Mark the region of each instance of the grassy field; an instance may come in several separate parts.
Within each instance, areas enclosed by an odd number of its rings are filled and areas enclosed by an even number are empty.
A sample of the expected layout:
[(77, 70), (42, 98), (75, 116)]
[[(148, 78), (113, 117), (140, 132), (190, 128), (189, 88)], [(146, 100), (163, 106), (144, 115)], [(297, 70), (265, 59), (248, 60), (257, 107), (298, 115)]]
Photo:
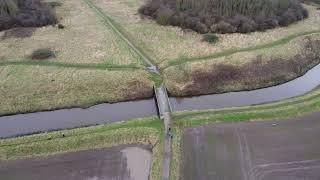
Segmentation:
[(153, 82), (149, 80), (150, 76), (146, 71), (133, 69), (109, 70), (85, 69), (70, 67), (71, 68), (44, 66), (8, 65), (10, 66), (0, 66), (0, 97), (2, 100), (0, 103), (0, 115), (7, 114), (12, 114), (20, 112), (30, 112), (55, 109), (59, 108), (80, 106), (83, 107), (105, 102), (113, 102), (151, 97), (153, 94)]
[(93, 127), (69, 130), (48, 133), (9, 139), (0, 140), (0, 162), (3, 161), (38, 156), (47, 156), (55, 154), (102, 148), (126, 144), (151, 144), (153, 147), (152, 166), (150, 176), (151, 179), (156, 180), (160, 179), (162, 147), (162, 123), (156, 118), (146, 118), (144, 119), (139, 119), (134, 121), (123, 123), (118, 123)]
[(140, 65), (140, 58), (125, 45), (114, 33), (111, 29), (106, 27), (100, 19), (96, 17), (95, 13), (91, 11), (89, 7), (81, 1), (71, 0), (69, 1), (63, 1), (61, 6), (56, 7), (56, 13), (59, 18), (59, 22), (66, 27), (63, 29), (58, 29), (58, 27), (48, 26), (40, 28), (18, 28), (0, 32), (0, 62), (7, 61), (25, 61), (32, 53), (34, 51), (38, 49), (48, 48), (55, 52), (56, 58), (49, 59), (50, 61), (76, 64), (79, 63), (100, 63), (116, 65)]
[[(0, 114), (10, 114), (78, 106), (87, 106), (103, 102), (115, 102), (150, 97), (152, 93), (152, 85), (162, 80), (158, 75), (150, 74), (138, 68), (144, 68), (141, 56), (135, 51), (106, 23), (105, 18), (110, 18), (116, 27), (148, 58), (159, 65), (163, 72), (163, 77), (171, 94), (176, 95), (203, 94), (228, 91), (257, 88), (280, 83), (298, 76), (314, 65), (318, 61), (300, 61), (305, 69), (300, 72), (289, 72), (283, 77), (279, 78), (282, 74), (277, 71), (266, 76), (264, 81), (272, 79), (268, 84), (262, 82), (257, 84), (253, 87), (244, 85), (247, 81), (252, 81), (252, 77), (246, 77), (240, 81), (230, 81), (222, 86), (215, 82), (219, 86), (219, 90), (203, 87), (201, 79), (198, 81), (195, 72), (203, 72), (206, 76), (212, 74), (211, 71), (223, 72), (218, 64), (226, 65), (251, 67), (250, 62), (255, 63), (256, 58), (262, 56), (263, 64), (269, 63), (274, 56), (270, 56), (280, 47), (288, 53), (282, 56), (277, 63), (284, 64), (289, 63), (296, 54), (300, 53), (303, 40), (298, 37), (319, 31), (319, 14), (314, 6), (307, 6), (310, 12), (310, 19), (294, 24), (287, 28), (278, 28), (261, 33), (220, 35), (218, 43), (211, 45), (201, 40), (202, 36), (196, 33), (182, 32), (178, 27), (166, 27), (160, 26), (150, 20), (139, 17), (137, 10), (144, 1), (139, 0), (101, 1), (94, 0), (78, 1), (72, 0), (63, 3), (56, 10), (64, 29), (49, 26), (36, 29), (30, 28), (24, 29), (30, 34), (23, 38), (14, 36), (22, 30), (16, 29), (0, 32), (1, 39), (0, 46), (0, 80), (2, 95), (6, 101), (0, 103)], [(26, 59), (33, 51), (40, 48), (51, 48), (57, 56), (44, 62), (34, 61)], [(192, 89), (196, 79), (200, 84), (200, 92), (194, 93)], [(104, 13), (98, 12), (90, 5), (91, 1)]]
[[(56, 11), (60, 21), (58, 21), (66, 27), (63, 29), (58, 29), (58, 27), (48, 26), (40, 28), (20, 28), (12, 29), (0, 32), (0, 91), (0, 95), (3, 100), (0, 104), (0, 115), (30, 112), (73, 107), (85, 107), (96, 104), (106, 102), (115, 102), (139, 99), (151, 97), (153, 93), (152, 91), (154, 75), (148, 73), (144, 70), (144, 66), (140, 56), (135, 52), (102, 20), (85, 2), (81, 1), (72, 0), (70, 1), (63, 1), (61, 6), (56, 7)], [(54, 51), (56, 57), (41, 61), (28, 59), (34, 50), (46, 48)]]
[(137, 12), (138, 8), (145, 2), (142, 0), (117, 0), (103, 1), (93, 0), (93, 2), (113, 18), (117, 22), (134, 38), (135, 42), (145, 49), (150, 56), (154, 56), (157, 63), (167, 63), (176, 59), (190, 57), (207, 56), (221, 51), (226, 49), (237, 48), (241, 48), (258, 45), (259, 44), (272, 42), (292, 34), (315, 30), (319, 30), (320, 15), (314, 6), (306, 6), (310, 13), (310, 17), (303, 21), (297, 23), (285, 28), (278, 28), (264, 32), (258, 32), (247, 34), (237, 34), (219, 35), (219, 40), (216, 44), (212, 45), (202, 41), (202, 35), (191, 32), (183, 32), (180, 28), (168, 26), (160, 26), (151, 20), (145, 18), (143, 20)]
[(301, 34), (292, 39), (286, 39), (273, 46), (267, 44), (260, 47), (262, 48), (248, 48), (244, 50), (220, 52), (221, 53), (203, 60), (196, 59), (190, 62), (175, 65), (169, 67), (163, 71), (165, 82), (170, 93), (175, 96), (183, 96), (204, 94), (211, 93), (220, 93), (232, 91), (249, 90), (275, 85), (286, 82), (302, 75), (312, 67), (316, 65), (320, 62), (320, 36), (318, 31), (301, 36)]
[[(138, 47), (144, 51), (158, 66), (162, 73), (163, 78), (171, 95), (176, 96), (186, 96), (254, 89), (270, 86), (283, 83), (302, 75), (312, 67), (319, 63), (319, 59), (315, 53), (320, 50), (315, 48), (307, 54), (305, 49), (307, 45), (305, 41), (310, 37), (311, 44), (319, 44), (320, 23), (320, 15), (316, 6), (304, 5), (309, 11), (310, 17), (307, 19), (284, 28), (277, 28), (263, 32), (257, 32), (246, 34), (223, 34), (219, 35), (219, 41), (214, 44), (208, 44), (202, 40), (202, 35), (191, 32), (183, 32), (180, 28), (168, 26), (161, 26), (149, 19), (141, 17), (136, 11), (144, 2), (140, 0), (101, 1), (95, 0), (91, 0), (104, 14), (110, 17), (116, 22)], [(279, 48), (284, 51), (279, 52)]]

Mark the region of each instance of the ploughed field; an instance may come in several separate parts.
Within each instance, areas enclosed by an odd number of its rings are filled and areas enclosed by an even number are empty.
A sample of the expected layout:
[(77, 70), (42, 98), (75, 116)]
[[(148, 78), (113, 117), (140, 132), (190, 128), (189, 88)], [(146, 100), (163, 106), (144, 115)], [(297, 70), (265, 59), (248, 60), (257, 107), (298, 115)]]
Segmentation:
[(119, 146), (110, 148), (95, 150), (90, 150), (51, 156), (47, 158), (42, 157), (38, 158), (19, 160), (4, 162), (0, 162), (0, 179), (21, 180), (21, 179), (28, 180), (40, 180), (44, 179), (49, 180), (87, 180), (106, 179), (137, 180), (146, 180), (148, 179), (151, 162), (151, 153), (146, 146)]
[(289, 120), (258, 121), (254, 122), (228, 123), (224, 123), (193, 128), (189, 128), (184, 131), (183, 139), (181, 177), (184, 180), (206, 180), (210, 179), (229, 180), (309, 180), (320, 180), (320, 142), (317, 138), (320, 134), (320, 113), (314, 113), (302, 117)]

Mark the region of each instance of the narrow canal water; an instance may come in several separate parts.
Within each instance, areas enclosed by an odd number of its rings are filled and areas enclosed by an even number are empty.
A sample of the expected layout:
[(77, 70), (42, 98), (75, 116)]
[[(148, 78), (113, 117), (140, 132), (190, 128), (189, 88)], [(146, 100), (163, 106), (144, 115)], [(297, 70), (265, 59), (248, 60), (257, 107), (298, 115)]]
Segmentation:
[(312, 90), (320, 85), (320, 64), (313, 68), (304, 75), (298, 78), (281, 85), (271, 87), (267, 88), (249, 91), (232, 92), (228, 93), (220, 94), (206, 95), (194, 97), (184, 98), (177, 98), (171, 97), (170, 100), (173, 111), (199, 110), (212, 109), (224, 108), (231, 107), (236, 107), (252, 105), (266, 103), (270, 102), (277, 101), (302, 95)]
[(53, 111), (42, 112), (23, 114), (14, 115), (10, 116), (6, 116), (0, 117), (0, 137), (3, 138), (8, 137), (28, 134), (40, 132), (79, 127), (116, 122), (121, 121), (125, 121), (129, 119), (139, 118), (157, 115), (157, 110), (154, 99), (149, 99), (147, 100), (133, 101), (127, 102), (123, 102), (112, 104), (102, 104), (98, 105), (85, 109), (78, 108), (57, 110)]
[[(14, 136), (30, 134), (39, 132), (81, 127), (123, 121), (130, 119), (139, 118), (157, 115), (157, 107), (154, 99), (150, 99), (148, 100), (144, 100), (127, 102), (123, 102), (112, 104), (101, 104), (85, 109), (78, 108), (34, 113), (13, 115), (0, 117), (0, 138), (5, 138)], [(201, 110), (208, 109), (214, 109), (230, 107), (237, 107), (272, 102), (302, 95), (310, 91), (320, 85), (320, 64), (319, 64), (302, 76), (296, 79), (281, 85), (271, 87), (257, 90), (236, 92), (221, 94), (206, 95), (202, 96), (186, 98), (178, 98), (172, 97), (170, 98), (171, 106), (173, 111)]]

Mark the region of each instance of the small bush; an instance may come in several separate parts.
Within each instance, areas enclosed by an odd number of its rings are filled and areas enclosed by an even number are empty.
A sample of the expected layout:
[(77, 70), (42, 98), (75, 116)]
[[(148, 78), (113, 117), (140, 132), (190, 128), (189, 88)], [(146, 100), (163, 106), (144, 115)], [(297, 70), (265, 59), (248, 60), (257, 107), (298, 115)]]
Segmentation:
[(66, 27), (64, 25), (60, 24), (58, 24), (58, 29), (64, 29)]
[(216, 43), (218, 40), (219, 39), (217, 35), (212, 33), (208, 33), (208, 34), (203, 35), (203, 41), (210, 43)]
[(49, 2), (47, 3), (49, 7), (54, 8), (62, 6), (62, 3), (61, 2), (53, 1), (51, 2)]
[(39, 49), (34, 51), (31, 56), (31, 59), (36, 60), (43, 60), (51, 58), (54, 58), (55, 56), (54, 52), (49, 49), (45, 48), (46, 49)]
[(158, 11), (156, 20), (158, 24), (165, 25), (170, 25), (171, 23), (170, 21), (173, 15), (174, 15), (174, 11), (167, 7), (161, 7)]

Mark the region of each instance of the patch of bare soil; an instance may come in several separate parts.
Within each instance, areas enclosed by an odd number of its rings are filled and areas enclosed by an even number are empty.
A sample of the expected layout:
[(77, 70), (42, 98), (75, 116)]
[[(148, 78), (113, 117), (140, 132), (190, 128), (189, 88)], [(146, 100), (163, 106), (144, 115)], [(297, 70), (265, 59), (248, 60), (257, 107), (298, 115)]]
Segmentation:
[(183, 140), (183, 164), (181, 170), (182, 180), (200, 180), (217, 179), (242, 180), (319, 180), (320, 176), (320, 141), (317, 140), (320, 134), (320, 112), (298, 118), (287, 120), (264, 121), (235, 123), (224, 123), (195, 128), (190, 128), (185, 130)]
[[(135, 146), (121, 146), (104, 149), (84, 151), (74, 153), (70, 153), (52, 156), (47, 158), (37, 158), (4, 162), (0, 162), (0, 179), (7, 180), (44, 180), (42, 179), (51, 180), (110, 180), (114, 179), (129, 180), (147, 180), (148, 178), (151, 159), (151, 154), (147, 146)], [(135, 161), (133, 167), (132, 163), (133, 158)], [(135, 174), (139, 171), (139, 175)]]

